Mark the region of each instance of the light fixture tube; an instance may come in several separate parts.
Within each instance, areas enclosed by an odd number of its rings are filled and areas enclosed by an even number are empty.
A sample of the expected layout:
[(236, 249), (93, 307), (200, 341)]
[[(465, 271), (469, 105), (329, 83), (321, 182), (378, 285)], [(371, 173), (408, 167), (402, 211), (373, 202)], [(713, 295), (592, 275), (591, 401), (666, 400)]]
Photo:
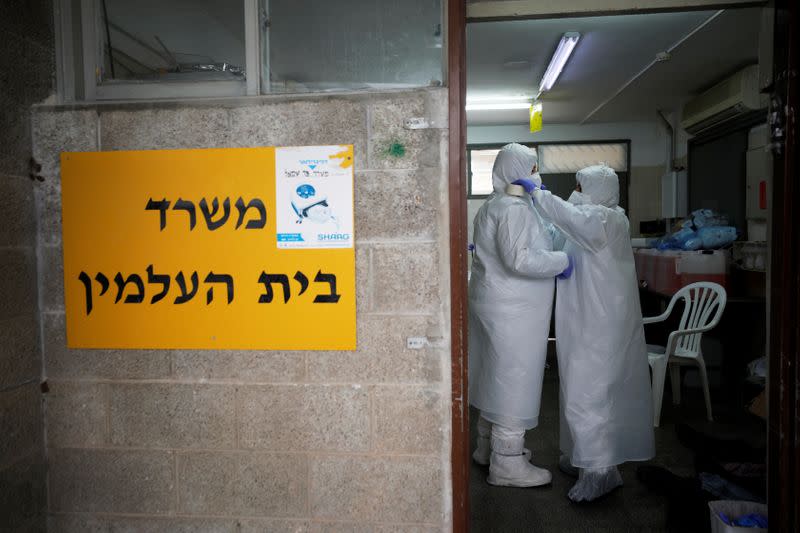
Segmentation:
[(515, 102), (475, 103), (469, 103), (465, 106), (466, 111), (483, 110), (504, 110), (525, 109), (529, 109), (531, 104), (529, 102)]
[(580, 34), (576, 32), (568, 32), (563, 35), (544, 75), (540, 83), (539, 88), (540, 93), (548, 91), (552, 88), (574, 49), (577, 43), (580, 38)]

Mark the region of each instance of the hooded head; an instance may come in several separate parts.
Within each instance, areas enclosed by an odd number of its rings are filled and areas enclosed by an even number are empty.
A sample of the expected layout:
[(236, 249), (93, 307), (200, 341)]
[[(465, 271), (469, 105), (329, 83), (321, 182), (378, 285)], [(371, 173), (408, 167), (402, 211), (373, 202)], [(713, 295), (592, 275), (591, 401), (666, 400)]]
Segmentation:
[(596, 165), (581, 169), (577, 172), (576, 177), (578, 184), (580, 184), (582, 194), (590, 203), (604, 206), (612, 209), (618, 206), (619, 198), (619, 184), (618, 177), (612, 168), (604, 165)]
[(538, 158), (535, 150), (516, 143), (512, 143), (503, 147), (498, 154), (493, 165), (492, 176), (493, 189), (497, 194), (505, 191), (507, 185), (518, 179), (524, 178), (531, 179), (539, 185), (541, 185), (541, 180), (538, 175), (532, 176), (534, 166), (538, 165)]

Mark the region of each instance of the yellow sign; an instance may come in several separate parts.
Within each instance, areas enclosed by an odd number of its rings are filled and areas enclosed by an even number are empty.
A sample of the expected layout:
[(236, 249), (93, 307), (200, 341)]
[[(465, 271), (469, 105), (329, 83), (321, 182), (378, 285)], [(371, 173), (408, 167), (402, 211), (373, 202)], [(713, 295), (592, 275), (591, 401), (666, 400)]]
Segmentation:
[(535, 101), (530, 107), (529, 114), (530, 112), (530, 132), (534, 133), (542, 130), (542, 117), (543, 107), (541, 101)]
[(67, 345), (71, 348), (339, 350), (356, 349), (355, 265), (353, 227), (353, 146), (322, 146), (318, 147), (137, 151), (62, 154), (62, 199)]

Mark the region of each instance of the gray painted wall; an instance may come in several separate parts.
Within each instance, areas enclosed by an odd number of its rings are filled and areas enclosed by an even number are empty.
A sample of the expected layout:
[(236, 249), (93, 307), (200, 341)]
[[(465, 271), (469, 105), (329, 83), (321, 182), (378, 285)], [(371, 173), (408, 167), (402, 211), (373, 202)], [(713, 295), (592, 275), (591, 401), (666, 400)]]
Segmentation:
[[(388, 93), (338, 96), (272, 97), (221, 103), (91, 106), (63, 108), (39, 107), (34, 116), (35, 151), (49, 180), (37, 198), (42, 223), (38, 234), (43, 300), (44, 355), (51, 392), (46, 396), (49, 461), (49, 506), (51, 531), (104, 531), (129, 528), (140, 531), (318, 531), (335, 529), (383, 531), (443, 531), (451, 524), (450, 479), (449, 255), (448, 248), (446, 88)], [(356, 241), (358, 350), (352, 352), (70, 350), (66, 348), (60, 221), (59, 152), (75, 151), (333, 144), (355, 144)], [(437, 128), (405, 130), (404, 119), (424, 116)], [(407, 337), (430, 336), (433, 344), (421, 350), (406, 349)], [(406, 147), (402, 158), (388, 155), (392, 142)]]
[(37, 223), (34, 202), (34, 188), (38, 186), (28, 176), (31, 153), (30, 105), (48, 97), (53, 92), (54, 52), (51, 2), (46, 0), (35, 1), (7, 0), (0, 4), (0, 144), (0, 306), (0, 531), (42, 531), (44, 526), (45, 490), (45, 466), (40, 382), (42, 370), (37, 297), (36, 249), (35, 244)]

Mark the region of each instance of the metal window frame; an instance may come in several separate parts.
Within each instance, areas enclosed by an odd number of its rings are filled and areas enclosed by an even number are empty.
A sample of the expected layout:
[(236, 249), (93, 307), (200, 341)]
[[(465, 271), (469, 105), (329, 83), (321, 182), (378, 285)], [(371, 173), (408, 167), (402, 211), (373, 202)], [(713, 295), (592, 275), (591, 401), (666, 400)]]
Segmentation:
[[(512, 141), (497, 143), (471, 143), (466, 146), (466, 161), (467, 195), (467, 199), (486, 199), (490, 195), (476, 194), (472, 194), (472, 179), (471, 154), (473, 150), (478, 150), (497, 149), (501, 148), (510, 142), (517, 142), (525, 146), (536, 149), (538, 154), (539, 146), (558, 145), (606, 144), (622, 144), (626, 146), (627, 152), (627, 172), (630, 177), (631, 169), (631, 139), (601, 139), (597, 140), (563, 141), (528, 141), (524, 142)], [(628, 191), (624, 191), (627, 200)], [(630, 186), (630, 179), (627, 185)]]
[[(103, 84), (97, 82), (100, 57), (98, 43), (97, 12), (100, 0), (55, 0), (54, 12), (57, 49), (56, 58), (58, 99), (60, 103), (117, 100), (154, 100), (191, 98), (256, 96), (260, 91), (260, 64), (259, 55), (260, 45), (258, 0), (241, 0), (244, 6), (245, 48), (245, 80), (146, 82), (122, 82)], [(74, 6), (80, 6), (80, 28), (74, 28)], [(78, 29), (80, 33), (80, 50), (73, 44)], [(81, 66), (79, 71), (72, 67), (77, 64)], [(78, 83), (77, 75), (81, 77), (82, 84)]]

